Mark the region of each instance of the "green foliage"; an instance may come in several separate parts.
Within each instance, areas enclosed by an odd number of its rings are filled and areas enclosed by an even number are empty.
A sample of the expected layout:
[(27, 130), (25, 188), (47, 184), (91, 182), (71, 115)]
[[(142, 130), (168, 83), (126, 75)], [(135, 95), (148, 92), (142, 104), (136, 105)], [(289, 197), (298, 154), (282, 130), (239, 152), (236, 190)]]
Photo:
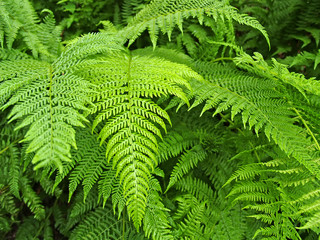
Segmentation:
[[(318, 77), (319, 53), (319, 17), (314, 10), (320, 8), (318, 1), (261, 1), (191, 0), (81, 1), (67, 0), (42, 3), (25, 0), (0, 2), (0, 236), (4, 239), (196, 239), (284, 239), (317, 239), (320, 233), (319, 145), (320, 97)], [(305, 17), (296, 16), (302, 10)], [(92, 33), (102, 25), (100, 32)], [(61, 42), (61, 36), (69, 42)]]

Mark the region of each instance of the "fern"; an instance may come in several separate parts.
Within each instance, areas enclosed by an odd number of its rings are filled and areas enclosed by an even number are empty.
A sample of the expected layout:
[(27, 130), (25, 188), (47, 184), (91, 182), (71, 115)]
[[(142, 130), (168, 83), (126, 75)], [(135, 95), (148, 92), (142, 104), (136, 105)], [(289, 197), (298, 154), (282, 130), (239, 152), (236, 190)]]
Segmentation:
[(183, 29), (182, 24), (184, 18), (193, 17), (198, 19), (200, 24), (202, 24), (205, 15), (212, 17), (216, 20), (221, 17), (221, 21), (225, 18), (234, 20), (242, 24), (250, 26), (259, 30), (264, 35), (268, 42), (269, 42), (267, 34), (263, 27), (254, 19), (247, 15), (240, 14), (233, 8), (224, 1), (169, 1), (154, 1), (139, 12), (136, 16), (121, 33), (123, 38), (130, 40), (129, 45), (133, 43), (144, 30), (148, 28), (149, 34), (153, 45), (155, 48), (159, 32), (167, 33), (170, 41), (172, 30), (177, 25), (181, 32)]
[[(130, 236), (136, 239), (144, 239), (142, 236), (135, 233), (132, 234), (129, 232), (134, 231), (128, 223), (122, 222), (126, 219), (119, 220), (115, 218), (111, 210), (100, 208), (96, 208), (95, 210), (90, 212), (81, 222), (75, 229), (75, 230), (71, 235), (69, 239), (86, 239), (90, 238), (97, 239), (119, 239), (126, 236)], [(123, 227), (125, 227), (123, 232)]]
[[(277, 86), (277, 82), (273, 81), (263, 80), (265, 85), (254, 83), (259, 80), (253, 76), (243, 75), (243, 77), (233, 69), (221, 67), (221, 73), (217, 71), (217, 75), (208, 75), (207, 78), (211, 83), (197, 87), (199, 92), (193, 106), (197, 105), (208, 99), (203, 109), (205, 111), (215, 107), (214, 115), (226, 110), (231, 106), (231, 120), (236, 115), (241, 112), (244, 126), (247, 122), (250, 128), (254, 127), (257, 134), (262, 127), (269, 140), (273, 139), (286, 153), (291, 154), (309, 169), (312, 173), (318, 174), (315, 166), (312, 166), (311, 155), (306, 151), (311, 145), (305, 134), (301, 128), (294, 125), (294, 112), (289, 110), (293, 108), (290, 103), (290, 99), (287, 100), (280, 97), (281, 85)], [(301, 88), (313, 90), (317, 87), (309, 86), (307, 79), (305, 84), (300, 82), (299, 91)], [(223, 79), (234, 79), (229, 82)], [(255, 88), (251, 88), (257, 85), (260, 89)], [(272, 90), (276, 88), (280, 89), (278, 91)], [(239, 79), (234, 81), (235, 77)], [(203, 71), (208, 67), (205, 67)]]
[[(3, 239), (195, 239), (316, 239), (319, 234), (319, 137), (319, 94), (317, 53), (319, 40), (318, 17), (310, 9), (318, 9), (318, 1), (310, 1), (310, 6), (300, 0), (280, 1), (237, 1), (236, 8), (231, 5), (234, 1), (214, 0), (93, 1), (83, 2), (51, 0), (32, 4), (27, 0), (4, 1), (0, 3), (0, 234)], [(64, 42), (60, 40), (89, 30), (90, 23), (100, 23), (103, 27), (99, 33), (90, 33)], [(85, 27), (81, 20), (90, 14)], [(295, 56), (303, 50), (301, 61)], [(66, 16), (60, 14), (62, 10), (70, 11)], [(296, 15), (304, 9), (305, 17)], [(57, 4), (59, 8), (48, 10)], [(266, 41), (272, 51), (268, 52)], [(285, 59), (286, 54), (293, 57)]]
[(197, 163), (205, 159), (206, 157), (206, 153), (202, 148), (201, 150), (202, 146), (196, 145), (185, 153), (181, 158), (179, 162), (175, 167), (171, 175), (169, 184), (168, 185), (167, 190), (177, 182), (181, 179), (181, 177), (191, 169), (197, 165)]
[(145, 210), (147, 193), (146, 191), (151, 172), (157, 165), (156, 152), (157, 154), (157, 139), (162, 137), (158, 126), (165, 129), (165, 123), (162, 118), (169, 120), (167, 113), (150, 100), (145, 99), (145, 97), (158, 97), (162, 95), (171, 94), (178, 96), (186, 102), (188, 101), (179, 85), (189, 87), (187, 79), (192, 77), (202, 79), (196, 73), (186, 67), (156, 58), (148, 58), (140, 56), (132, 56), (118, 55), (108, 58), (93, 60), (84, 64), (85, 70), (77, 73), (84, 78), (89, 77), (95, 79), (96, 90), (98, 93), (95, 98), (94, 106), (89, 111), (89, 115), (98, 112), (93, 123), (93, 129), (106, 119), (106, 121), (99, 134), (102, 144), (107, 138), (106, 154), (109, 161), (112, 159), (112, 165), (117, 169), (116, 173), (119, 177), (124, 189), (124, 194), (127, 199), (128, 210), (129, 216), (132, 216), (135, 225), (139, 226)]

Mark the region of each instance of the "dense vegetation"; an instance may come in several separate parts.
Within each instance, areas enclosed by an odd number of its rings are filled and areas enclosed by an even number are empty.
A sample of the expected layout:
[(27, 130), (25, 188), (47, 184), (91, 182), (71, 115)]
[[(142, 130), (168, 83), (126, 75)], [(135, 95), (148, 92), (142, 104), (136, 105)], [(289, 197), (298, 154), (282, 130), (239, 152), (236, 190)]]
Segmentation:
[(320, 84), (318, 80), (320, 75), (320, 1), (316, 0), (123, 0), (0, 0), (0, 239), (75, 239), (161, 239), (217, 239), (221, 240), (264, 239), (295, 239), (311, 240), (320, 238)]

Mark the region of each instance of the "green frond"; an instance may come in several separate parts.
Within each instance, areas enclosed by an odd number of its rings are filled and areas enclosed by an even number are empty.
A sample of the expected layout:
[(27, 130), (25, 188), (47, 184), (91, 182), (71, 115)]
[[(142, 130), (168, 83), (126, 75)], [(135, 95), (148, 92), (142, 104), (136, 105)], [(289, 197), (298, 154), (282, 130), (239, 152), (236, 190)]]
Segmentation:
[(298, 228), (301, 229), (314, 229), (319, 228), (320, 224), (320, 212), (317, 212), (316, 214), (309, 218), (307, 222), (304, 226)]
[(156, 179), (152, 178), (150, 181), (149, 186), (151, 186), (149, 191), (150, 191), (148, 195), (146, 212), (143, 221), (143, 228), (146, 237), (150, 238), (150, 236), (155, 240), (159, 240), (164, 239), (173, 240), (174, 238), (168, 218), (169, 218), (169, 211), (164, 205), (160, 196), (158, 192), (161, 190), (159, 183)]
[(2, 193), (0, 196), (0, 204), (1, 214), (3, 213), (1, 212), (13, 214), (11, 215), (15, 216), (18, 212), (18, 209), (14, 198), (10, 191), (7, 191), (7, 187), (2, 184), (0, 184), (0, 188)]
[(241, 205), (235, 205), (233, 208), (227, 207), (225, 209), (221, 209), (216, 215), (218, 215), (217, 221), (213, 227), (213, 230), (211, 235), (212, 239), (218, 239), (225, 240), (232, 239), (236, 240), (247, 239), (252, 239), (253, 234), (249, 232), (254, 232), (257, 227), (257, 221), (251, 223), (246, 212), (241, 210)]
[(125, 0), (122, 2), (121, 9), (121, 14), (122, 20), (125, 25), (129, 23), (132, 19), (144, 6), (143, 2), (146, 2), (142, 0)]
[(119, 181), (119, 178), (116, 177), (116, 171), (112, 169), (111, 170), (111, 166), (108, 170), (103, 172), (100, 179), (99, 183), (99, 199), (102, 198), (103, 200), (103, 204), (107, 203), (106, 202), (109, 198), (112, 192), (112, 190), (116, 181)]
[(123, 186), (118, 182), (116, 182), (113, 187), (112, 192), (112, 204), (114, 213), (116, 213), (116, 209), (118, 213), (118, 216), (119, 218), (124, 209), (126, 205), (126, 199), (124, 196)]
[(317, 150), (320, 150), (319, 137), (320, 132), (316, 126), (317, 126), (317, 121), (319, 121), (320, 117), (319, 112), (320, 106), (319, 101), (320, 97), (318, 96), (312, 95), (308, 95), (306, 100), (302, 95), (298, 94), (292, 94), (292, 98), (294, 103), (296, 106), (295, 112), (297, 113), (300, 122), (304, 125), (307, 130), (308, 134), (312, 139), (314, 146)]
[(197, 205), (192, 207), (192, 208), (184, 220), (185, 221), (180, 222), (179, 227), (180, 232), (182, 233), (182, 237), (187, 237), (193, 239), (206, 239), (203, 235), (203, 228), (201, 225), (202, 220), (205, 210), (205, 204), (203, 201), (202, 203), (198, 203)]
[(47, 59), (51, 59), (57, 56), (60, 46), (60, 40), (58, 36), (60, 35), (61, 29), (55, 26), (54, 18), (52, 13), (44, 19), (44, 23), (39, 24), (40, 20), (32, 6), (28, 0), (15, 0), (13, 1), (5, 0), (1, 2), (0, 9), (0, 42), (2, 49), (5, 45), (10, 51), (12, 48), (15, 40), (21, 37), (27, 48), (31, 50), (34, 57), (44, 56)]
[(89, 58), (96, 55), (102, 54), (106, 54), (123, 50), (123, 46), (119, 45), (119, 40), (109, 33), (101, 32), (103, 33), (90, 33), (83, 36), (75, 39), (69, 43), (66, 47), (65, 51), (62, 52), (59, 58), (54, 61), (54, 67), (64, 74), (71, 71), (72, 72), (78, 69), (78, 65), (85, 63), (84, 59)]
[(5, 234), (11, 230), (10, 225), (10, 220), (7, 218), (9, 217), (7, 217), (1, 213), (0, 214), (0, 227), (1, 231), (0, 236), (3, 237), (4, 237)]
[(8, 117), (10, 122), (19, 119), (23, 119), (15, 129), (19, 129), (28, 126), (30, 127), (23, 141), (29, 143), (27, 151), (36, 153), (32, 161), (37, 168), (51, 165), (55, 165), (62, 172), (62, 166), (61, 161), (70, 161), (70, 149), (72, 145), (76, 149), (75, 132), (74, 126), (83, 126), (82, 122), (87, 121), (80, 112), (86, 109), (85, 105), (91, 102), (90, 96), (92, 85), (83, 79), (71, 74), (63, 73), (44, 62), (32, 60), (20, 60), (16, 61), (4, 61), (0, 63), (0, 67), (2, 76), (2, 82), (0, 86), (0, 99), (2, 104), (1, 109), (7, 108), (14, 105)]
[(193, 146), (198, 143), (198, 140), (196, 136), (186, 131), (177, 131), (177, 129), (174, 130), (170, 131), (163, 137), (163, 142), (162, 140), (159, 144), (159, 155), (158, 153), (159, 162), (162, 162), (174, 157), (178, 156), (180, 154)]
[(27, 217), (29, 218), (24, 219), (23, 223), (20, 226), (16, 234), (16, 235), (15, 239), (22, 240), (26, 239), (27, 240), (31, 240), (37, 237), (37, 232), (40, 226), (39, 221), (38, 221), (32, 217)]
[(197, 164), (205, 159), (207, 155), (206, 151), (203, 149), (201, 145), (196, 145), (191, 148), (191, 149), (186, 151), (180, 158), (179, 161), (174, 168), (171, 174), (169, 183), (168, 184), (166, 191), (180, 180), (183, 176), (183, 175), (187, 173), (192, 169), (197, 166)]
[(295, 203), (304, 201), (308, 200), (312, 198), (316, 198), (319, 197), (320, 193), (320, 189), (316, 189), (316, 190), (309, 192), (308, 193), (301, 196), (297, 199), (292, 202)]
[(9, 180), (10, 189), (12, 193), (15, 197), (20, 198), (19, 187), (19, 179), (21, 175), (21, 163), (19, 158), (20, 156), (19, 151), (17, 148), (13, 147), (9, 147), (9, 151), (11, 163), (10, 162)]
[(25, 203), (30, 209), (36, 219), (40, 220), (44, 219), (45, 215), (45, 212), (44, 207), (40, 198), (32, 188), (29, 178), (23, 177), (19, 179), (19, 184), (20, 186), (22, 199)]
[(94, 211), (89, 212), (86, 216), (80, 223), (72, 232), (69, 239), (71, 240), (76, 239), (74, 240), (87, 239), (93, 239), (97, 240), (99, 239), (103, 240), (108, 239), (113, 240), (120, 239), (124, 236), (130, 232), (136, 232), (124, 218), (117, 219), (113, 214), (112, 210), (108, 208), (108, 209), (101, 208), (97, 207)]
[[(306, 136), (306, 131), (302, 128), (296, 125), (293, 117), (295, 114), (289, 101), (282, 97), (280, 93), (281, 85), (280, 86), (274, 81), (264, 78), (264, 79), (254, 75), (249, 75), (239, 71), (229, 66), (225, 67), (217, 64), (208, 64), (201, 67), (200, 64), (200, 70), (208, 81), (206, 84), (199, 83), (195, 83), (194, 90), (195, 100), (192, 107), (196, 106), (205, 101), (206, 103), (203, 109), (203, 112), (214, 109), (214, 116), (230, 108), (231, 110), (231, 120), (239, 113), (241, 113), (244, 126), (248, 123), (250, 128), (254, 127), (256, 134), (262, 129), (269, 140), (273, 140), (283, 151), (299, 160), (308, 170), (319, 177), (319, 173), (318, 169), (311, 160), (311, 143)], [(210, 70), (209, 66), (217, 69), (214, 71)], [(310, 149), (310, 152), (305, 150)], [(279, 90), (274, 89), (279, 88)]]
[(31, 57), (25, 53), (18, 51), (20, 50), (10, 49), (11, 50), (7, 49), (2, 48), (4, 49), (0, 49), (0, 60), (15, 60), (30, 59)]
[(52, 178), (51, 180), (52, 169), (48, 168), (46, 168), (42, 170), (44, 171), (37, 171), (34, 177), (34, 180), (40, 183), (40, 184), (42, 188), (46, 193), (47, 194), (59, 198), (63, 192), (63, 191), (60, 187), (56, 187), (55, 184), (55, 182)]
[(158, 139), (163, 137), (160, 129), (166, 130), (164, 119), (170, 122), (169, 116), (163, 109), (153, 102), (150, 98), (168, 95), (174, 95), (188, 102), (182, 87), (189, 88), (188, 78), (202, 79), (199, 75), (186, 66), (170, 62), (159, 58), (140, 56), (130, 56), (122, 54), (88, 61), (83, 65), (83, 69), (79, 66), (78, 74), (85, 78), (92, 79), (96, 87), (96, 93), (94, 104), (88, 112), (96, 116), (93, 122), (93, 130), (99, 125), (103, 126), (99, 132), (99, 137), (102, 143), (107, 139), (106, 153), (108, 161), (112, 160), (112, 164), (119, 175), (120, 181), (124, 189), (124, 193), (127, 203), (129, 216), (133, 218), (135, 225), (139, 226), (145, 212), (148, 184), (151, 172), (157, 165), (157, 159)]
[[(77, 195), (77, 200), (76, 198), (75, 203), (72, 207), (70, 213), (70, 218), (74, 218), (78, 216), (80, 216), (88, 212), (98, 206), (97, 195), (97, 189), (93, 189), (86, 197), (86, 199), (84, 195), (84, 192), (79, 192), (81, 193)], [(83, 200), (85, 198), (85, 201)]]
[(240, 67), (258, 75), (258, 76), (265, 77), (276, 80), (277, 81), (281, 81), (294, 87), (298, 90), (303, 94), (308, 93), (314, 94), (319, 96), (320, 92), (320, 83), (314, 79), (306, 79), (304, 75), (292, 72), (289, 72), (288, 68), (285, 65), (281, 64), (274, 59), (272, 59), (273, 66), (269, 66), (267, 62), (263, 58), (263, 56), (259, 53), (255, 53), (253, 57), (245, 53), (241, 53), (239, 56), (234, 59), (236, 64)]
[[(69, 182), (69, 201), (80, 183), (82, 182), (84, 193), (84, 202), (91, 189), (98, 181), (103, 173), (109, 171), (110, 167), (105, 157), (105, 146), (99, 146), (99, 143), (94, 135), (90, 131), (89, 129), (85, 129), (79, 132), (77, 144), (81, 147), (81, 151), (74, 151), (73, 158), (76, 164), (70, 169)], [(57, 177), (59, 178), (59, 174)]]
[(218, 21), (225, 21), (225, 19), (234, 20), (242, 24), (250, 26), (259, 30), (266, 38), (269, 44), (267, 33), (257, 20), (247, 15), (240, 14), (232, 7), (224, 1), (219, 1), (207, 0), (203, 1), (187, 0), (180, 1), (174, 0), (169, 0), (165, 1), (155, 0), (141, 10), (125, 28), (120, 33), (123, 39), (128, 39), (130, 45), (139, 37), (144, 30), (148, 29), (152, 44), (155, 48), (158, 37), (160, 31), (168, 34), (169, 40), (171, 39), (171, 35), (175, 26), (179, 26), (178, 27), (182, 33), (184, 27), (182, 26), (184, 19), (190, 17), (197, 18), (200, 24), (202, 24), (205, 16), (209, 16)]
[(242, 181), (241, 182), (234, 186), (233, 187), (228, 196), (229, 197), (236, 194), (239, 194), (247, 192), (267, 192), (270, 188), (271, 187), (270, 184), (267, 184), (263, 182), (262, 182)]
[(54, 240), (54, 236), (53, 229), (51, 225), (52, 224), (49, 219), (45, 219), (44, 225), (43, 228), (43, 239), (48, 240)]
[(214, 193), (211, 187), (207, 184), (201, 180), (194, 177), (188, 176), (183, 178), (177, 182), (175, 188), (184, 192), (190, 193), (191, 194), (196, 197), (199, 201), (207, 202), (209, 204), (214, 198)]

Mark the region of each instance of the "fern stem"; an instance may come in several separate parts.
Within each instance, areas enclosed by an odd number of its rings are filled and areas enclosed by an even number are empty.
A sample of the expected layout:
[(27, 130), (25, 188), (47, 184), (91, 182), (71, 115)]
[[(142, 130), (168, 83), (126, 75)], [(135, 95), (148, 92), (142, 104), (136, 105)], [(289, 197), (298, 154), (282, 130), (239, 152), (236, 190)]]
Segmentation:
[(123, 223), (122, 226), (122, 240), (125, 240), (125, 212), (126, 208), (124, 208), (122, 213), (123, 217), (122, 222)]
[(296, 108), (292, 108), (298, 116), (299, 118), (302, 122), (305, 127), (306, 127), (307, 131), (310, 135), (314, 141), (316, 145), (317, 150), (320, 150), (320, 146), (316, 138), (309, 127), (307, 123), (303, 118), (300, 113)]
[[(231, 161), (235, 159), (240, 155), (245, 152), (247, 151), (249, 152), (253, 151), (259, 163), (261, 162), (261, 160), (256, 150), (257, 147), (254, 146), (251, 141), (249, 141), (250, 145), (253, 148), (239, 153), (232, 157), (229, 161)], [(234, 124), (235, 123), (231, 120), (227, 118), (221, 113), (219, 113), (220, 116), (230, 124)], [(245, 136), (244, 132), (239, 128), (236, 128), (239, 133), (240, 133), (244, 136)]]
[(2, 154), (10, 148), (10, 147), (19, 142), (23, 139), (25, 138), (23, 137), (21, 137), (17, 139), (4, 148), (0, 151), (0, 154)]
[[(50, 65), (49, 72), (50, 70), (49, 74), (50, 78), (49, 93), (49, 97), (50, 111), (50, 132), (51, 130), (50, 134), (51, 150), (50, 155), (51, 153), (51, 159), (53, 159), (52, 152), (53, 154), (53, 111), (52, 107), (53, 109), (52, 102), (52, 80), (53, 82), (52, 76), (52, 72), (53, 70), (51, 66)], [(62, 169), (60, 169), (60, 172), (62, 172)]]
[(228, 57), (221, 57), (216, 59), (215, 59), (211, 62), (225, 61), (225, 60), (232, 61), (234, 60), (234, 58)]
[[(33, 238), (32, 240), (34, 240), (38, 239), (38, 237), (41, 233), (41, 232), (43, 229), (47, 220), (50, 218), (53, 212), (51, 210), (47, 215), (45, 219), (40, 223), (42, 223), (36, 234)], [(57, 197), (53, 204), (54, 207), (57, 203), (58, 201), (58, 199)]]
[(250, 144), (252, 147), (252, 149), (245, 150), (238, 153), (232, 157), (229, 161), (232, 161), (238, 158), (242, 155), (246, 153), (249, 153), (254, 152), (257, 158), (259, 159), (258, 155), (257, 157), (257, 151), (255, 150), (258, 150), (271, 146), (275, 145), (271, 143), (267, 144), (261, 145), (259, 145), (255, 147), (250, 140)]

